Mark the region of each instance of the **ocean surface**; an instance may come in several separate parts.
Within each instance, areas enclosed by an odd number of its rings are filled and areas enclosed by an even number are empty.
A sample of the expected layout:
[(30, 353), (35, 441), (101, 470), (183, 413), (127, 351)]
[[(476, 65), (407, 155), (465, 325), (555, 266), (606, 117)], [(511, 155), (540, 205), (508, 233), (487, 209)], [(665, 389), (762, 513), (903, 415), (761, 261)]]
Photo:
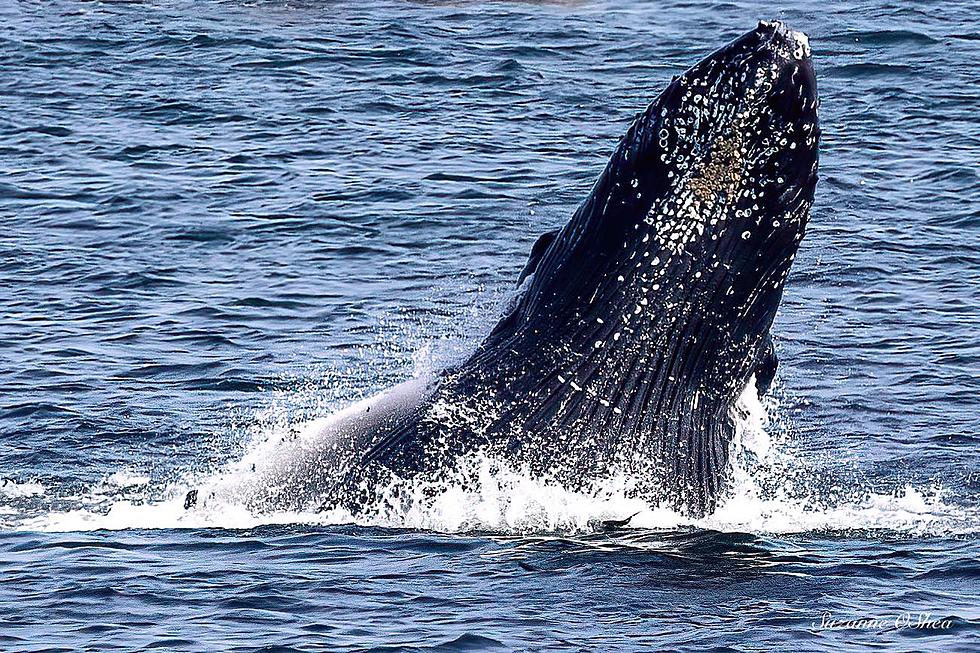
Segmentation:
[[(0, 651), (740, 651), (980, 651), (980, 61), (980, 13), (972, 2), (631, 3), (627, 2), (0, 2)], [(773, 331), (781, 363), (775, 392), (761, 402), (749, 392), (734, 458), (732, 491), (715, 514), (697, 521), (620, 496), (584, 497), (510, 471), (498, 471), (479, 495), (449, 488), (428, 510), (357, 520), (345, 514), (268, 512), (227, 500), (184, 511), (183, 494), (202, 482), (246, 476), (249, 457), (279, 455), (273, 444), (302, 425), (466, 352), (493, 323), (536, 236), (568, 220), (630, 121), (678, 73), (761, 20), (780, 19), (810, 35), (822, 102), (821, 178), (810, 224)], [(635, 514), (629, 527), (605, 532), (598, 523)]]

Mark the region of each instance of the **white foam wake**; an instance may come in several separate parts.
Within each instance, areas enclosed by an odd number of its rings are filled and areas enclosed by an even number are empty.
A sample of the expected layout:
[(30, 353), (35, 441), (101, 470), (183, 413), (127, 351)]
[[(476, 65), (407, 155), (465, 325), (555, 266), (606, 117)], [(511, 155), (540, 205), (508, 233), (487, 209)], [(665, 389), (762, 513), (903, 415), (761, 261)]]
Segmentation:
[[(469, 461), (478, 484), (403, 482), (388, 489), (392, 497), (372, 513), (354, 516), (344, 511), (304, 511), (289, 507), (274, 499), (309, 472), (338, 431), (355, 424), (367, 405), (380, 415), (411, 402), (425, 383), (418, 381), (385, 392), (317, 421), (295, 424), (278, 420), (258, 433), (241, 460), (215, 474), (190, 476), (169, 486), (155, 486), (146, 476), (125, 469), (110, 475), (74, 510), (48, 512), (6, 524), (20, 530), (69, 531), (164, 528), (212, 528), (245, 529), (272, 524), (334, 525), (347, 523), (451, 532), (480, 530), (508, 533), (571, 533), (592, 531), (600, 521), (629, 519), (630, 527), (654, 529), (701, 528), (730, 532), (785, 534), (816, 531), (843, 531), (883, 529), (916, 535), (980, 532), (980, 512), (947, 502), (942, 488), (901, 485), (886, 494), (859, 488), (843, 495), (834, 487), (834, 499), (825, 499), (813, 471), (795, 451), (787, 429), (774, 427), (770, 415), (779, 409), (761, 403), (752, 383), (740, 400), (737, 409), (737, 434), (732, 444), (729, 488), (715, 512), (696, 520), (662, 506), (651, 506), (629, 494), (630, 479), (613, 477), (593, 495), (574, 492), (498, 461), (477, 455)], [(42, 486), (10, 484), (0, 487), (0, 495), (43, 494)], [(192, 487), (208, 498), (192, 509), (184, 509), (184, 495)]]

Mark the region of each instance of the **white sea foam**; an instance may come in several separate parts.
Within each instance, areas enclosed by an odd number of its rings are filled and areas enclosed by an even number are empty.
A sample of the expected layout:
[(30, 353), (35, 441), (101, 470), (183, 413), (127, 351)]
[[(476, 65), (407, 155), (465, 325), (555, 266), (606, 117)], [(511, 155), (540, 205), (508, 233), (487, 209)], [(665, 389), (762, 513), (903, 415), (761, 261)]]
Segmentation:
[(0, 479), (0, 496), (14, 499), (33, 496), (44, 495), (47, 489), (40, 483), (33, 481), (18, 482), (12, 479)]
[(106, 483), (113, 486), (124, 488), (143, 486), (150, 484), (150, 476), (128, 469), (115, 472), (109, 475), (106, 479)]
[[(774, 429), (770, 417), (779, 407), (761, 403), (752, 385), (740, 399), (736, 413), (738, 428), (732, 446), (728, 490), (716, 510), (707, 517), (695, 520), (664, 506), (651, 506), (629, 494), (629, 478), (612, 478), (595, 494), (574, 492), (498, 461), (478, 455), (469, 461), (476, 484), (405, 482), (395, 484), (375, 511), (354, 516), (344, 511), (307, 511), (283, 507), (278, 500), (263, 504), (263, 499), (278, 495), (264, 486), (272, 482), (285, 486), (308, 473), (304, 468), (315, 464), (322, 449), (341, 427), (357, 422), (367, 405), (377, 411), (394, 410), (419, 393), (421, 381), (376, 395), (320, 420), (295, 425), (278, 419), (255, 437), (242, 459), (213, 475), (195, 475), (163, 488), (154, 488), (145, 477), (126, 470), (109, 476), (108, 481), (129, 491), (124, 500), (94, 488), (83, 509), (50, 513), (19, 522), (18, 529), (66, 531), (162, 528), (209, 528), (244, 529), (271, 524), (331, 525), (355, 522), (365, 525), (457, 532), (480, 530), (507, 533), (571, 533), (592, 531), (600, 521), (629, 519), (630, 527), (652, 529), (702, 528), (720, 531), (783, 534), (817, 531), (843, 531), (883, 529), (913, 534), (980, 532), (980, 513), (946, 502), (942, 488), (903, 485), (883, 494), (862, 488), (827, 500), (815, 483), (816, 474), (795, 451), (786, 429)], [(198, 506), (184, 510), (184, 494), (195, 487), (201, 496)], [(133, 485), (145, 492), (142, 498), (132, 496)]]

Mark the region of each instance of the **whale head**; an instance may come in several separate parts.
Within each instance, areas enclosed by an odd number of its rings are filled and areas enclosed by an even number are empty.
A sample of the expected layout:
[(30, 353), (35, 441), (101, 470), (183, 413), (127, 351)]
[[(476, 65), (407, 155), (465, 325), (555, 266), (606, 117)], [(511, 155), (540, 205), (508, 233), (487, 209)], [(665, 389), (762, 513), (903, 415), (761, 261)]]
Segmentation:
[(807, 36), (774, 22), (766, 22), (710, 56), (673, 81), (627, 133), (599, 183), (606, 204), (601, 211), (590, 210), (579, 227), (600, 241), (603, 261), (621, 278), (622, 299), (640, 298), (640, 315), (656, 296), (653, 331), (669, 326), (675, 347), (686, 348), (684, 376), (695, 392), (729, 402), (744, 388), (749, 374), (758, 367), (791, 265), (807, 225), (817, 179), (818, 146), (817, 93)]

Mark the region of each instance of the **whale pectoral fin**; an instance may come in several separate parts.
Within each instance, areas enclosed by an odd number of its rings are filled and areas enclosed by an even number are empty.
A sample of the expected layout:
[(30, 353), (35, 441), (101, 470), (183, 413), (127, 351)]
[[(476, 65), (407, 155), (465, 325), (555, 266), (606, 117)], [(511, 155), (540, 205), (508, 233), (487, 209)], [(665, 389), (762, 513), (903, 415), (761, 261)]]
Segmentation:
[(771, 335), (767, 335), (754, 371), (756, 381), (756, 385), (760, 396), (768, 392), (773, 382), (778, 365), (778, 361)]
[(513, 330), (517, 323), (518, 308), (520, 307), (523, 294), (521, 286), (537, 269), (539, 264), (550, 246), (556, 238), (560, 230), (556, 229), (544, 233), (538, 238), (532, 247), (529, 257), (518, 279), (518, 291), (503, 311), (503, 316), (488, 336), (488, 339)]
[(520, 286), (526, 278), (535, 272), (543, 256), (558, 235), (560, 229), (557, 229), (543, 233), (538, 238), (532, 247), (529, 257), (518, 279), (517, 285)]

